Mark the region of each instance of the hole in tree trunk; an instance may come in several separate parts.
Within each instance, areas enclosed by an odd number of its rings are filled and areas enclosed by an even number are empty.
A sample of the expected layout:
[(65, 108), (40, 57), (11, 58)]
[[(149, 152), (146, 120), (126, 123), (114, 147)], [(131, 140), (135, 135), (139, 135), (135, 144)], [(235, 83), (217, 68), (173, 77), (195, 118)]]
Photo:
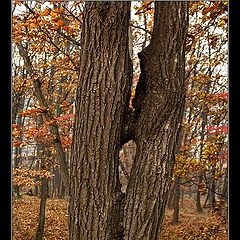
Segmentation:
[(132, 140), (130, 140), (130, 141), (124, 144), (120, 150), (119, 155), (119, 173), (121, 185), (121, 191), (125, 193), (126, 191), (126, 190), (130, 176), (130, 174), (132, 166), (136, 153), (136, 145), (134, 141)]

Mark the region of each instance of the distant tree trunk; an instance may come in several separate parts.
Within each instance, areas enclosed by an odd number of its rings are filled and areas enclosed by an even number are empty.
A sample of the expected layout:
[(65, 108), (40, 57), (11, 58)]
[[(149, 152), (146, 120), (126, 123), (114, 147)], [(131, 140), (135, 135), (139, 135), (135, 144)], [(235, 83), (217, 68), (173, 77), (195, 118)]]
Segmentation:
[(64, 184), (64, 183), (61, 179), (60, 186), (60, 194), (59, 195), (61, 199), (64, 199), (66, 195), (66, 190)]
[[(38, 197), (39, 191), (39, 186), (37, 185), (35, 185), (34, 190), (34, 196)], [(40, 163), (39, 164), (40, 160), (40, 159), (37, 158), (36, 166), (36, 170), (39, 170), (40, 169), (40, 165), (39, 167)], [(35, 177), (35, 181), (39, 181), (39, 177)], [(38, 149), (38, 146), (37, 147)]]
[(192, 186), (189, 186), (189, 197), (192, 198)]
[(208, 206), (209, 199), (210, 191), (209, 189), (208, 189), (205, 201), (203, 205), (203, 208), (207, 208)]
[[(23, 126), (24, 122), (24, 120), (22, 116), (17, 116), (19, 112), (23, 109), (24, 105), (25, 97), (22, 93), (15, 93), (13, 98), (13, 102), (12, 119), (12, 123), (21, 126)], [(22, 157), (22, 147), (15, 147), (14, 152), (14, 157), (13, 166), (14, 168), (18, 168), (20, 162)], [(21, 198), (20, 190), (20, 186), (13, 186), (13, 190), (15, 193), (16, 200)], [(19, 140), (22, 141), (22, 137), (21, 135)]]
[(223, 185), (221, 194), (220, 199), (220, 201), (222, 201), (221, 213), (223, 217), (224, 216), (227, 220), (228, 216), (228, 212), (227, 207), (224, 206), (224, 202), (226, 202), (228, 198), (228, 175), (226, 170), (226, 173), (224, 177)]
[(144, 36), (144, 40), (142, 44), (142, 50), (144, 50), (145, 46), (146, 48), (147, 40), (147, 33), (148, 35), (147, 30), (147, 20), (146, 13), (143, 13), (144, 23), (144, 30), (145, 28)]
[(183, 188), (182, 191), (180, 188), (181, 201), (181, 205), (183, 208), (184, 202), (184, 197), (185, 193)]
[[(205, 128), (207, 124), (207, 114), (204, 108), (202, 111), (202, 122), (201, 127), (200, 144), (200, 163), (202, 159), (202, 157), (203, 150), (205, 135)], [(196, 200), (196, 207), (197, 213), (202, 213), (203, 211), (201, 203), (201, 188), (200, 190), (203, 180), (203, 172), (201, 171), (200, 170), (199, 179)], [(204, 92), (208, 93), (209, 91), (210, 85), (208, 85), (204, 88)]]
[[(17, 168), (20, 162), (21, 157), (22, 153), (22, 148), (20, 147), (16, 147), (15, 150), (14, 165), (13, 164), (14, 168)], [(20, 187), (18, 186), (13, 186), (13, 190), (15, 194), (16, 199), (20, 199), (21, 197), (20, 191)]]
[(53, 193), (52, 193), (54, 198), (58, 198), (59, 196), (60, 180), (60, 174), (58, 168), (59, 167), (55, 167), (53, 170), (54, 176), (52, 180), (53, 182)]
[[(203, 211), (201, 203), (201, 192), (199, 186), (197, 190), (196, 201), (196, 209), (197, 213), (203, 213)], [(203, 177), (202, 172), (199, 177), (199, 184), (201, 184), (203, 179)]]
[[(129, 103), (131, 93), (132, 69), (128, 49), (128, 30), (130, 11), (130, 2), (86, 2), (82, 30), (82, 38), (79, 85), (77, 91), (76, 110), (70, 172), (69, 239), (74, 240), (96, 239), (101, 240), (155, 240), (159, 238), (171, 181), (176, 147), (184, 108), (185, 88), (184, 82), (185, 76), (185, 53), (184, 48), (187, 29), (187, 2), (155, 2), (154, 28), (150, 45), (139, 54), (141, 70), (140, 80), (136, 89), (135, 112), (130, 112)], [(119, 151), (123, 144), (132, 139), (136, 142), (136, 154), (125, 195), (121, 190), (119, 175)]]
[(222, 189), (222, 193), (221, 191), (222, 196), (221, 199), (223, 199), (227, 198), (228, 194), (228, 175), (226, 170), (226, 175), (225, 173)]
[(48, 179), (44, 178), (43, 178), (41, 182), (41, 198), (40, 203), (39, 216), (38, 225), (36, 233), (35, 240), (42, 240), (43, 238), (44, 229), (45, 221), (45, 213), (46, 205), (48, 194)]
[(215, 195), (216, 187), (215, 178), (214, 180), (215, 174), (215, 169), (214, 169), (211, 175), (210, 188), (211, 189), (209, 193), (209, 198), (210, 208), (213, 209), (214, 209), (216, 200)]
[(173, 208), (173, 217), (171, 222), (174, 226), (175, 225), (179, 223), (179, 209), (180, 193), (180, 177), (177, 176), (175, 179), (174, 190)]
[(167, 206), (169, 209), (173, 209), (173, 204), (174, 194), (174, 190), (175, 186), (176, 185), (172, 184), (170, 193), (169, 194), (168, 201), (167, 202)]
[[(48, 193), (48, 179), (46, 178), (44, 178), (41, 180), (40, 199), (39, 217), (38, 220), (38, 226), (36, 231), (35, 240), (42, 240), (43, 238), (44, 229), (45, 221), (45, 214), (46, 204)], [(37, 157), (41, 159), (40, 162), (41, 170), (42, 170), (46, 169), (45, 162), (46, 153), (47, 153), (45, 148), (43, 144), (38, 144), (37, 147)], [(42, 125), (43, 123), (43, 121), (42, 116), (39, 116), (38, 119), (38, 125)]]

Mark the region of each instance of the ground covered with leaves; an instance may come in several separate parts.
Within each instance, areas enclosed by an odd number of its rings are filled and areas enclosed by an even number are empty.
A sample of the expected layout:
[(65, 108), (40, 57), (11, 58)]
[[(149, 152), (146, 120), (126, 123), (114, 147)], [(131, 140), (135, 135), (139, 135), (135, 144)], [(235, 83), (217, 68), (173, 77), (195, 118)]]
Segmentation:
[(225, 219), (217, 214), (212, 212), (208, 209), (203, 209), (203, 214), (197, 214), (195, 208), (195, 202), (191, 199), (185, 199), (180, 205), (180, 211), (179, 224), (175, 225), (171, 225), (173, 210), (167, 209), (164, 221), (161, 240), (228, 240), (227, 233), (227, 224)]
[[(196, 214), (195, 210), (194, 203), (191, 199), (186, 199), (181, 203), (180, 214), (180, 223), (176, 225), (171, 225), (172, 215), (172, 210), (167, 210), (164, 223), (161, 240), (227, 240), (227, 226), (218, 215), (211, 212), (205, 209), (203, 214)], [(38, 221), (38, 215), (40, 199), (36, 197), (24, 196), (21, 199), (13, 201), (12, 217), (13, 235), (13, 240), (32, 240), (34, 239)], [(57, 199), (47, 199), (44, 239), (47, 240), (68, 240), (67, 219), (67, 203), (65, 200)]]
[[(12, 214), (12, 222), (13, 236), (13, 240), (34, 240), (37, 227), (38, 223), (38, 218), (40, 199), (36, 197), (31, 196), (24, 196), (20, 199), (13, 201)], [(67, 204), (66, 200), (58, 199), (47, 199), (46, 213), (45, 224), (44, 236), (44, 240), (68, 240), (67, 211)]]

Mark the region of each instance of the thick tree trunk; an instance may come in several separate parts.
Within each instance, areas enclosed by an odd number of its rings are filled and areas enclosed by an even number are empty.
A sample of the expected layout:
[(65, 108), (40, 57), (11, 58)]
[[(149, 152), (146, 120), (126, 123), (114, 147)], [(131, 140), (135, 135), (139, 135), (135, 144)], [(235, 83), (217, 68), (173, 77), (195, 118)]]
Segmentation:
[[(184, 47), (187, 29), (187, 2), (155, 2), (155, 23), (151, 43), (140, 55), (142, 73), (136, 93), (136, 109), (134, 113), (130, 111), (129, 106), (132, 72), (128, 49), (128, 31), (130, 2), (86, 2), (82, 30), (82, 47), (81, 51), (79, 84), (77, 92), (77, 99), (71, 163), (70, 168), (70, 187), (69, 226), (70, 240), (85, 240), (89, 239), (100, 240), (138, 240), (154, 240), (159, 238), (172, 175), (173, 161), (183, 113), (185, 89), (184, 85), (185, 69)], [(119, 178), (119, 151), (122, 145), (132, 139), (136, 142), (136, 155), (131, 172), (126, 194), (122, 193)]]
[(185, 67), (184, 48), (187, 26), (187, 2), (155, 2), (154, 28), (150, 44), (144, 51), (139, 54), (140, 59), (141, 71), (140, 79), (136, 91), (136, 113), (139, 114), (134, 129), (134, 135), (137, 148), (135, 162), (134, 162), (126, 194), (124, 213), (124, 239), (158, 239), (160, 234), (163, 219), (172, 175), (174, 154), (176, 150), (177, 143), (183, 111), (185, 87), (184, 88)]
[(81, 53), (79, 85), (77, 92), (75, 125), (74, 130), (72, 159), (70, 167), (70, 207), (69, 212), (70, 220), (69, 231), (71, 240), (86, 240), (91, 239), (108, 240), (121, 239), (119, 237), (122, 233), (120, 206), (123, 198), (119, 178), (119, 151), (121, 147), (120, 141), (124, 114), (124, 109), (128, 108), (130, 95), (132, 77), (130, 61), (128, 50), (128, 28), (130, 12), (130, 2), (86, 2), (84, 18), (82, 29), (82, 46)]

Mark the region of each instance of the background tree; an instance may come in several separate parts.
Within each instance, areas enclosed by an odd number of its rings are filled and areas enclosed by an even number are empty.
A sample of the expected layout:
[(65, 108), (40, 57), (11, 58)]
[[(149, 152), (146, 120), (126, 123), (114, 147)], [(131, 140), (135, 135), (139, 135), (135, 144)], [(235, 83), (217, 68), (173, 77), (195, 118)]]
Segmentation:
[[(62, 195), (54, 190), (57, 189), (65, 194), (63, 183), (68, 183), (68, 153), (71, 143), (71, 128), (72, 124), (74, 95), (76, 87), (75, 82), (78, 75), (78, 68), (75, 61), (78, 57), (77, 49), (79, 48), (78, 40), (74, 35), (81, 23), (81, 17), (77, 15), (81, 13), (81, 8), (76, 12), (76, 8), (83, 3), (74, 4), (68, 3), (57, 3), (17, 2), (15, 3), (21, 5), (21, 11), (13, 15), (13, 45), (15, 49), (14, 54), (14, 68), (15, 72), (13, 78), (14, 96), (24, 96), (20, 110), (15, 107), (13, 117), (19, 119), (25, 119), (26, 123), (22, 126), (18, 124), (14, 126), (16, 134), (14, 140), (15, 152), (21, 144), (21, 150), (26, 154), (25, 145), (30, 151), (27, 155), (31, 155), (32, 150), (38, 141), (46, 145), (52, 153), (52, 167), (48, 170), (56, 174), (52, 180), (55, 183), (53, 192), (53, 187), (48, 189), (56, 195)], [(44, 115), (42, 127), (36, 127), (36, 117), (40, 114)], [(37, 156), (30, 156), (34, 159), (30, 165), (32, 168), (39, 168), (39, 162)], [(14, 160), (17, 164), (22, 159), (20, 154), (14, 154)], [(14, 97), (14, 105), (19, 106), (21, 102)], [(26, 166), (15, 164), (15, 168), (26, 168)], [(14, 181), (15, 184), (22, 184), (18, 181)], [(35, 190), (36, 195), (38, 188), (36, 185)], [(17, 72), (22, 70), (22, 75)], [(53, 185), (50, 180), (49, 185)]]

